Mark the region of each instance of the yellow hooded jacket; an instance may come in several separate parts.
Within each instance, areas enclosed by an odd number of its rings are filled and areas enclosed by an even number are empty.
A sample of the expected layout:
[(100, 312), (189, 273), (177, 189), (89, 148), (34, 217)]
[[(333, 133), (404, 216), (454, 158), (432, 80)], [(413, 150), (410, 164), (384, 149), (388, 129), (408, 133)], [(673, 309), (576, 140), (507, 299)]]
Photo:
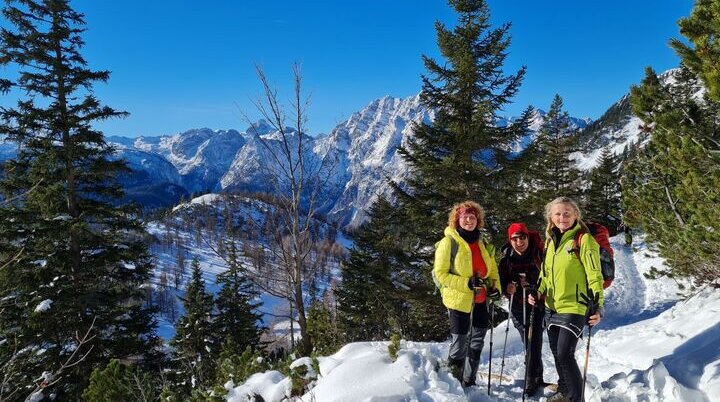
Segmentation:
[[(447, 308), (467, 313), (471, 311), (474, 293), (468, 286), (468, 281), (473, 275), (471, 250), (467, 242), (461, 238), (456, 229), (448, 226), (444, 231), (445, 237), (437, 244), (433, 271), (440, 284), (443, 303)], [(479, 240), (479, 248), (487, 268), (487, 274), (483, 279), (489, 279), (495, 288), (499, 288), (499, 276), (494, 254), (494, 247)], [(454, 267), (451, 273), (451, 242), (449, 237), (453, 238), (459, 246), (454, 261)]]

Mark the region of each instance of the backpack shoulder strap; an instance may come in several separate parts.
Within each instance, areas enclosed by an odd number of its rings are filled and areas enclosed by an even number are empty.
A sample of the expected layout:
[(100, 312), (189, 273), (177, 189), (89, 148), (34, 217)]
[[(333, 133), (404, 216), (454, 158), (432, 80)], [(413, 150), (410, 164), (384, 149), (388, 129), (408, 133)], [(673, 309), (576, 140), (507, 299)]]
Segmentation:
[(454, 273), (455, 271), (454, 266), (455, 268), (455, 259), (458, 252), (458, 250), (459, 246), (457, 241), (451, 236), (445, 236), (449, 239), (451, 248), (450, 261), (450, 271)]
[(582, 236), (586, 233), (584, 229), (581, 228), (576, 234), (573, 240), (573, 246), (572, 248), (578, 258), (579, 260), (580, 258), (580, 249)]

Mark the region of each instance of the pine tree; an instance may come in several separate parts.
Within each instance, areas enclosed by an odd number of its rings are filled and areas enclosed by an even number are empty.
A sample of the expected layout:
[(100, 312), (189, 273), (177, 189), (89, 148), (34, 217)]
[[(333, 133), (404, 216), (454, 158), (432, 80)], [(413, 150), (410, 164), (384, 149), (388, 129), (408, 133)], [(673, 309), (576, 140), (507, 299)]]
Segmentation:
[(234, 384), (241, 384), (247, 380), (253, 374), (266, 371), (270, 368), (267, 361), (261, 354), (261, 352), (254, 350), (249, 346), (240, 354), (237, 353), (238, 346), (232, 344), (232, 340), (228, 340), (223, 344), (219, 358), (216, 379), (216, 387), (224, 385), (227, 381), (232, 380)]
[(129, 374), (129, 367), (114, 359), (108, 365), (105, 369), (101, 370), (97, 369), (93, 371), (88, 388), (86, 388), (82, 395), (83, 401), (94, 402), (129, 401), (133, 399), (133, 393), (128, 384)]
[(395, 291), (402, 301), (403, 324), (407, 324), (401, 335), (414, 339), (439, 339), (447, 333), (447, 323), (430, 276), (433, 245), (441, 237), (450, 207), (458, 202), (469, 199), (480, 203), (486, 211), (488, 219), (486, 226), (491, 235), (500, 235), (516, 205), (516, 162), (513, 158), (512, 144), (527, 133), (532, 109), (528, 108), (516, 122), (505, 126), (496, 124), (499, 112), (517, 92), (525, 72), (524, 67), (514, 74), (504, 75), (503, 66), (509, 45), (509, 23), (492, 29), (487, 3), (481, 0), (450, 0), (450, 4), (458, 14), (458, 24), (451, 29), (440, 22), (436, 23), (437, 41), (442, 60), (422, 56), (428, 74), (422, 77), (421, 103), (436, 112), (433, 123), (415, 125), (413, 137), (398, 151), (412, 171), (405, 185), (392, 184), (399, 206), (396, 219), (403, 229), (395, 240), (395, 248), (404, 253), (405, 265), (396, 267), (394, 274)]
[(415, 126), (414, 135), (399, 152), (413, 170), (406, 187), (394, 186), (403, 206), (409, 213), (409, 224), (425, 245), (433, 243), (444, 226), (448, 210), (455, 203), (468, 199), (479, 202), (487, 212), (489, 230), (493, 233), (499, 232), (514, 204), (512, 195), (514, 185), (511, 146), (516, 140), (526, 133), (531, 109), (527, 110), (517, 122), (508, 126), (495, 125), (499, 112), (517, 92), (525, 72), (524, 67), (514, 74), (505, 76), (502, 69), (510, 42), (508, 23), (492, 30), (488, 6), (484, 0), (450, 0), (450, 4), (458, 14), (458, 25), (451, 30), (440, 22), (436, 23), (437, 41), (443, 60), (439, 61), (427, 56), (422, 56), (428, 74), (422, 77), (421, 103), (437, 111), (433, 123)]
[(674, 38), (670, 40), (670, 45), (682, 59), (682, 64), (694, 73), (697, 78), (703, 83), (708, 92), (709, 98), (717, 102), (720, 98), (720, 39), (718, 38), (720, 13), (717, 2), (713, 0), (697, 0), (690, 16), (679, 20), (680, 31), (692, 45), (687, 45), (681, 40)]
[(199, 261), (196, 256), (191, 262), (191, 278), (186, 289), (185, 296), (181, 298), (185, 312), (178, 321), (176, 325), (176, 333), (170, 344), (173, 348), (173, 359), (176, 369), (175, 373), (178, 377), (177, 392), (182, 395), (188, 396), (193, 389), (203, 389), (211, 385), (214, 378), (214, 357), (216, 353), (211, 318), (213, 303), (212, 295), (206, 292)]
[[(544, 119), (535, 142), (527, 150), (533, 160), (526, 172), (527, 192), (527, 198), (523, 200), (521, 209), (529, 211), (543, 211), (546, 203), (559, 196), (567, 196), (572, 198), (579, 199), (581, 188), (580, 172), (575, 167), (575, 163), (571, 156), (576, 149), (577, 132), (570, 127), (570, 119), (568, 113), (563, 110), (563, 99), (556, 93)], [(541, 228), (544, 224), (544, 215), (537, 212), (530, 217), (526, 219), (531, 226)]]
[(228, 269), (217, 275), (216, 284), (221, 287), (215, 302), (216, 308), (214, 324), (214, 334), (218, 344), (225, 342), (229, 345), (233, 345), (236, 349), (234, 352), (239, 355), (249, 346), (254, 350), (259, 346), (262, 329), (259, 324), (262, 316), (257, 312), (262, 303), (256, 301), (259, 294), (248, 277), (249, 273), (238, 259), (237, 249), (234, 241), (230, 241), (227, 253), (227, 259)]
[[(720, 258), (717, 251), (720, 246), (720, 150), (720, 131), (718, 125), (720, 114), (720, 77), (717, 73), (718, 35), (720, 31), (716, 22), (720, 17), (715, 1), (699, 0), (690, 17), (679, 20), (681, 31), (689, 40), (690, 46), (674, 39), (671, 44), (681, 58), (681, 69), (672, 72), (672, 80), (663, 81), (648, 67), (642, 84), (631, 89), (633, 112), (643, 120), (645, 131), (650, 132), (650, 141), (628, 164), (622, 184), (627, 220), (634, 226), (640, 225), (647, 234), (647, 239), (656, 244), (662, 256), (666, 258), (669, 270), (661, 273), (674, 277), (691, 277), (698, 283), (710, 283), (720, 287)], [(703, 94), (701, 87), (708, 89)]]
[[(10, 0), (2, 11), (7, 22), (0, 30), (0, 62), (13, 76), (0, 80), (0, 90), (20, 94), (16, 105), (0, 108), (0, 134), (19, 146), (17, 157), (3, 164), (0, 188), (5, 200), (0, 206), (0, 335), (0, 382), (12, 386), (0, 388), (0, 400), (23, 400), (36, 379), (45, 371), (55, 373), (57, 382), (42, 391), (62, 399), (78, 400), (94, 366), (107, 363), (111, 357), (132, 357), (148, 363), (156, 362), (154, 326), (143, 287), (149, 280), (153, 263), (143, 242), (144, 230), (132, 209), (114, 207), (123, 197), (116, 179), (118, 173), (127, 170), (125, 163), (113, 157), (113, 149), (92, 125), (98, 121), (126, 115), (100, 103), (92, 93), (93, 84), (108, 81), (109, 72), (89, 70), (82, 56), (84, 19), (63, 0)], [(85, 343), (79, 343), (76, 334), (90, 334)]]
[(354, 243), (348, 259), (341, 264), (342, 281), (336, 292), (338, 303), (338, 317), (344, 338), (349, 342), (387, 340), (395, 326), (399, 324), (401, 312), (399, 308), (402, 303), (399, 292), (392, 280), (395, 272), (405, 265), (406, 257), (402, 250), (397, 247), (400, 226), (393, 217), (398, 215), (393, 205), (383, 198), (379, 198), (371, 207), (368, 214), (369, 220), (358, 229), (354, 236)]
[(314, 355), (319, 355), (328, 356), (338, 351), (344, 343), (335, 319), (329, 307), (324, 303), (322, 299), (316, 299), (311, 304), (308, 310), (308, 331), (313, 338)]
[(597, 167), (592, 170), (589, 178), (590, 184), (584, 198), (584, 207), (585, 215), (588, 219), (602, 224), (610, 230), (611, 235), (615, 235), (621, 222), (621, 214), (620, 179), (618, 158), (613, 154), (608, 146), (602, 150)]
[(156, 400), (159, 395), (157, 382), (150, 374), (128, 365), (124, 364), (114, 358), (104, 369), (95, 369), (91, 376), (89, 386), (82, 392), (82, 400), (88, 402), (115, 402), (119, 401), (128, 402), (143, 402)]

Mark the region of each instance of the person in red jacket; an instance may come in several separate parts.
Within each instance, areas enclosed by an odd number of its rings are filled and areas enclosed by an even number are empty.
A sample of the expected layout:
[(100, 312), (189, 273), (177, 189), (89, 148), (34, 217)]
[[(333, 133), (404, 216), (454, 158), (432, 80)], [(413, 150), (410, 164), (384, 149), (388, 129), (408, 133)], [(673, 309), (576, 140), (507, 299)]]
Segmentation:
[[(528, 305), (527, 298), (533, 291), (539, 281), (541, 263), (543, 256), (543, 245), (538, 232), (530, 232), (524, 223), (512, 223), (507, 230), (508, 241), (502, 249), (502, 257), (499, 264), (499, 274), (502, 288), (506, 296), (510, 299), (512, 294), (511, 316), (514, 326), (519, 331), (526, 349), (527, 379), (525, 386), (525, 393), (530, 396), (534, 395), (544, 383), (543, 376), (542, 354), (544, 305), (532, 306)], [(532, 334), (529, 347), (527, 342), (530, 328), (532, 326)], [(532, 315), (533, 323), (529, 322)]]

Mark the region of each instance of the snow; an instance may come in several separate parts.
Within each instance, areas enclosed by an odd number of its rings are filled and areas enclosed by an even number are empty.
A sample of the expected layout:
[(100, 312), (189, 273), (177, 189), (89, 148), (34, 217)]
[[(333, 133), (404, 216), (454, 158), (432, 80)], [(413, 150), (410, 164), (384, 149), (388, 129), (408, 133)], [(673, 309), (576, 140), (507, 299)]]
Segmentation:
[(179, 204), (173, 208), (173, 213), (181, 209), (186, 208), (190, 205), (194, 204), (199, 205), (210, 205), (215, 203), (220, 199), (221, 195), (214, 193), (211, 193), (199, 196), (192, 199), (189, 204), (185, 203)]
[(279, 371), (269, 371), (264, 373), (254, 374), (243, 384), (229, 391), (227, 396), (229, 401), (236, 402), (248, 402), (249, 396), (260, 395), (264, 401), (280, 401), (289, 395), (291, 387), (291, 379), (284, 377)]
[(126, 262), (123, 262), (122, 264), (124, 269), (131, 270), (135, 270), (136, 268), (135, 264)]
[(35, 309), (34, 312), (38, 313), (43, 312), (49, 310), (53, 301), (49, 299), (45, 299), (47, 300), (43, 300)]
[[(625, 124), (618, 130), (605, 134), (610, 140), (609, 148), (614, 155), (621, 155), (625, 148), (640, 142), (641, 136), (641, 131), (639, 127), (642, 125), (642, 121), (638, 118), (634, 116), (630, 116)], [(598, 148), (585, 153), (575, 152), (571, 154), (571, 158), (575, 160), (578, 168), (584, 171), (590, 171), (598, 165), (603, 148)], [(645, 141), (650, 137), (646, 136)]]
[(27, 402), (39, 402), (45, 398), (45, 396), (42, 391), (43, 390), (39, 390), (34, 392), (27, 398)]
[[(682, 295), (677, 283), (669, 279), (649, 280), (642, 275), (654, 267), (663, 268), (663, 261), (649, 249), (640, 235), (631, 247), (624, 245), (621, 235), (611, 239), (617, 265), (615, 282), (606, 292), (606, 317), (592, 332), (586, 394), (586, 402), (628, 402), (633, 401), (656, 402), (708, 402), (720, 400), (720, 295), (716, 290), (704, 288)], [(392, 361), (388, 353), (388, 342), (363, 342), (347, 344), (332, 356), (319, 357), (319, 376), (311, 390), (298, 400), (323, 402), (342, 401), (517, 401), (522, 399), (523, 349), (517, 330), (511, 328), (507, 343), (504, 375), (514, 379), (513, 383), (492, 381), (491, 396), (487, 395), (487, 385), (489, 335), (481, 357), (479, 385), (463, 391), (458, 381), (451, 377), (444, 365), (449, 343), (422, 343), (403, 339), (397, 361)], [(229, 392), (228, 402), (246, 401), (250, 395), (261, 395), (266, 402), (279, 402), (290, 393), (290, 380), (275, 370), (256, 374)], [(496, 328), (493, 350), (493, 370), (499, 373), (500, 360), (506, 322)], [(557, 375), (545, 336), (543, 353), (546, 381), (556, 381)], [(581, 368), (585, 361), (586, 334), (577, 347), (576, 356)], [(546, 389), (543, 395), (528, 399), (543, 402), (553, 393)], [(308, 358), (295, 362), (309, 366)]]

